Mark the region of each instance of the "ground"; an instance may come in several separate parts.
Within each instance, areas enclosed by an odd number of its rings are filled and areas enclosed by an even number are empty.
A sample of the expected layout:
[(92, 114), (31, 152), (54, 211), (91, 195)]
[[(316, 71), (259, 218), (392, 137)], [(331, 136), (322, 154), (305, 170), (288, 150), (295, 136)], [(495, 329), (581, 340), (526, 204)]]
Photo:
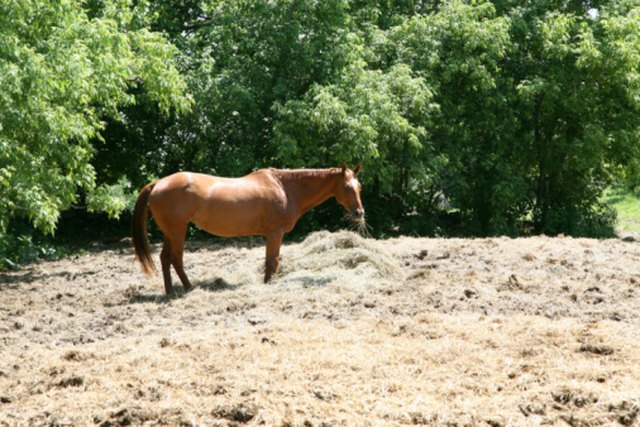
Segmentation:
[(598, 240), (538, 237), (529, 238), (455, 239), (398, 238), (389, 240), (364, 239), (348, 232), (319, 232), (300, 243), (284, 243), (281, 270), (270, 285), (261, 284), (264, 249), (260, 240), (222, 243), (189, 242), (185, 259), (186, 269), (197, 289), (165, 298), (160, 274), (147, 279), (134, 261), (127, 243), (96, 248), (88, 254), (53, 262), (38, 262), (18, 271), (0, 273), (0, 425), (372, 425), (635, 425), (640, 420), (640, 245), (631, 239)]

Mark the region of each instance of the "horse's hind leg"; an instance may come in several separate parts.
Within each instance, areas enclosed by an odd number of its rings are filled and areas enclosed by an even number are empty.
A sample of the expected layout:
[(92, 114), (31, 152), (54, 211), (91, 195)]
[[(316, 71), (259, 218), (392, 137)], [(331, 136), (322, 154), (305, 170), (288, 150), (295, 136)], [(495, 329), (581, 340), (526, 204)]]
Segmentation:
[(169, 246), (171, 263), (179, 277), (185, 291), (187, 292), (191, 290), (192, 286), (184, 270), (183, 259), (186, 232), (188, 224), (185, 224), (184, 227), (179, 228), (172, 233), (172, 238)]
[(166, 294), (172, 293), (172, 284), (170, 267), (172, 264), (185, 290), (188, 291), (192, 289), (191, 284), (184, 270), (183, 261), (183, 256), (186, 232), (188, 224), (187, 221), (183, 224), (168, 220), (157, 214), (156, 221), (164, 236), (164, 245), (160, 256), (161, 260)]
[(183, 263), (183, 247), (178, 253), (172, 254), (172, 263), (183, 285), (185, 291), (188, 292), (193, 288), (184, 270)]
[(172, 291), (172, 281), (170, 267), (171, 269), (171, 260), (170, 245), (169, 241), (165, 237), (164, 243), (160, 257), (162, 268), (165, 290), (166, 294), (170, 294)]

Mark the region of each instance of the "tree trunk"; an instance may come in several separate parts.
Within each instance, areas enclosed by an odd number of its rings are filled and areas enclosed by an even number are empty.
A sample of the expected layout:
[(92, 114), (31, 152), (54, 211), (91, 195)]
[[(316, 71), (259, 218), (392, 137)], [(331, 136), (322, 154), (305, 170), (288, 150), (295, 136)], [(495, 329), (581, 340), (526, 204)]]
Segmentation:
[(547, 148), (544, 142), (541, 121), (543, 94), (539, 94), (536, 98), (534, 108), (533, 127), (534, 125), (534, 146), (537, 152), (538, 166), (538, 175), (536, 187), (536, 197), (534, 213), (534, 232), (537, 234), (542, 233), (547, 224), (549, 207), (548, 203), (549, 183), (547, 168), (547, 156), (548, 158)]

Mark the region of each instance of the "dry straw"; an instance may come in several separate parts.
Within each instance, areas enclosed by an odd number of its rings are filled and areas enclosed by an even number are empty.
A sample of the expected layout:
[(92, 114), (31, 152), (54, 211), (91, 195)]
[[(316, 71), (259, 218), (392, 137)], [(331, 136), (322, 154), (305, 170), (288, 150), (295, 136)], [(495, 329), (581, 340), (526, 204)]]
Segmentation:
[(394, 259), (383, 247), (379, 242), (371, 239), (366, 239), (352, 232), (344, 231), (333, 233), (326, 231), (320, 231), (312, 234), (300, 244), (287, 246), (283, 252), (280, 274), (277, 281), (283, 283), (299, 283), (306, 285), (339, 284), (343, 286), (356, 287), (373, 286), (403, 280), (404, 275)]
[(269, 285), (263, 285), (264, 245), (234, 244), (193, 247), (185, 257), (197, 288), (191, 293), (165, 297), (159, 277), (145, 279), (126, 248), (96, 252), (76, 258), (32, 264), (21, 271), (0, 273), (0, 425), (450, 425), (637, 425), (640, 419), (640, 246), (620, 241), (537, 237), (525, 239), (426, 239), (400, 238), (377, 242), (348, 232), (320, 232), (299, 243), (285, 243), (280, 272)]

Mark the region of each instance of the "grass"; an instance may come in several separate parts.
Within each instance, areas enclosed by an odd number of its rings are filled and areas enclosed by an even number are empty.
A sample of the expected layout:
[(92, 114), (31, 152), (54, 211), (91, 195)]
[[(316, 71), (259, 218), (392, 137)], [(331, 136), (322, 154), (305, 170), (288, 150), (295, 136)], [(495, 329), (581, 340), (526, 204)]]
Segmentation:
[(617, 229), (618, 233), (640, 233), (640, 197), (627, 190), (620, 188), (607, 190), (602, 200), (617, 212), (618, 220)]

